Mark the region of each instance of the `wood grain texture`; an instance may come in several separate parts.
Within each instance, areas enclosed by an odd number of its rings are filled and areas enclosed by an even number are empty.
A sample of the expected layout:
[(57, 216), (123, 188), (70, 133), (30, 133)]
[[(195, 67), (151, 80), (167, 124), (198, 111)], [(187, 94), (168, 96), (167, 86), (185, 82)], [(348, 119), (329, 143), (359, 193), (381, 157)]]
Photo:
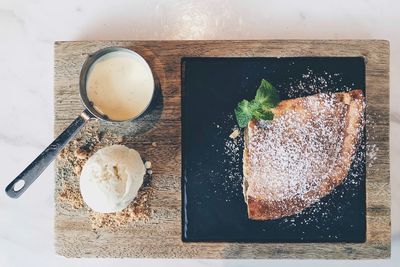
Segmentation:
[[(253, 40), (251, 41), (107, 41), (85, 42), (55, 42), (55, 133), (59, 133), (83, 110), (78, 91), (78, 85), (80, 69), (87, 55), (107, 46), (121, 46), (135, 50), (147, 60), (158, 79), (161, 87), (163, 107), (155, 119), (151, 116), (143, 121), (143, 125), (130, 125), (128, 130), (114, 125), (100, 125), (114, 131), (125, 131), (128, 146), (137, 148), (142, 155), (153, 162), (153, 179), (154, 195), (149, 202), (155, 212), (148, 223), (133, 223), (114, 233), (103, 231), (92, 232), (86, 209), (74, 210), (66, 209), (57, 198), (57, 193), (60, 188), (60, 175), (68, 175), (57, 172), (56, 181), (56, 210), (55, 223), (56, 253), (68, 257), (103, 257), (178, 258), (322, 258), (355, 259), (386, 258), (390, 257), (391, 236), (390, 223), (389, 140), (389, 42), (379, 40)], [(367, 161), (367, 241), (361, 244), (341, 243), (287, 243), (265, 244), (225, 243), (182, 243), (181, 238), (181, 108), (181, 58), (186, 56), (233, 57), (285, 57), (308, 56), (363, 56), (366, 60), (366, 77), (367, 115), (368, 121), (373, 123), (367, 124), (367, 132), (373, 134), (375, 138), (367, 138), (367, 145), (376, 145), (378, 149), (377, 158), (374, 162)], [(151, 141), (158, 144), (156, 148), (151, 146)]]

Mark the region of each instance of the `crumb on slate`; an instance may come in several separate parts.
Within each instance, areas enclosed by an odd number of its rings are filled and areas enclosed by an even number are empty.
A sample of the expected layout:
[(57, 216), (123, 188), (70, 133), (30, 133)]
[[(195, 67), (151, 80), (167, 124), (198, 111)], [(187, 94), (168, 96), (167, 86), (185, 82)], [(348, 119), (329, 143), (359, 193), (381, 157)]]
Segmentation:
[(235, 139), (239, 136), (240, 132), (238, 129), (235, 129), (230, 135), (229, 137), (232, 139)]

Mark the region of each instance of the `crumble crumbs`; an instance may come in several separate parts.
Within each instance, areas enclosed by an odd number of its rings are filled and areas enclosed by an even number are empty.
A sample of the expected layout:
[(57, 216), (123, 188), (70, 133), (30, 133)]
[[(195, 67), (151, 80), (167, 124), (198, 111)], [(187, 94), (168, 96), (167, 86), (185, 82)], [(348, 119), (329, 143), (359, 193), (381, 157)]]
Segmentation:
[[(57, 201), (63, 208), (75, 210), (84, 209), (86, 205), (83, 200), (79, 187), (79, 179), (82, 168), (91, 155), (100, 149), (104, 147), (116, 144), (123, 144), (124, 139), (122, 136), (106, 131), (99, 131), (99, 123), (94, 121), (87, 124), (84, 129), (75, 139), (68, 143), (58, 156), (57, 167), (57, 177), (58, 191), (56, 194)], [(149, 199), (152, 195), (153, 191), (151, 187), (151, 175), (152, 171), (150, 166), (144, 178), (144, 184), (139, 190), (137, 197), (133, 200), (127, 208), (119, 212), (113, 213), (98, 213), (87, 207), (86, 211), (88, 215), (92, 230), (105, 229), (112, 231), (117, 231), (119, 227), (138, 221), (148, 221), (152, 213), (152, 210), (149, 204)]]

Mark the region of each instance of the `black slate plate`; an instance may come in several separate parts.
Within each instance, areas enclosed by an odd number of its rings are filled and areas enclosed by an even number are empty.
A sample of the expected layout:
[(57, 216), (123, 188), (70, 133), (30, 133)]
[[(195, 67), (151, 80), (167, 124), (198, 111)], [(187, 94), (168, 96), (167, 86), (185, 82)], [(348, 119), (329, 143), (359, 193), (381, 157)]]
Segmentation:
[(240, 100), (253, 98), (260, 81), (264, 78), (273, 84), (279, 91), (281, 99), (286, 99), (309, 95), (319, 92), (333, 92), (354, 89), (365, 89), (365, 66), (364, 59), (359, 57), (336, 57), (312, 58), (301, 57), (297, 58), (182, 58), (182, 239), (187, 242), (206, 241), (245, 242), (365, 242), (366, 228), (365, 205), (365, 133), (346, 181), (318, 203), (296, 215), (270, 221), (253, 221), (248, 219), (241, 186), (242, 176), (242, 154), (243, 144), (240, 137), (235, 145), (229, 136), (236, 124), (233, 109)]

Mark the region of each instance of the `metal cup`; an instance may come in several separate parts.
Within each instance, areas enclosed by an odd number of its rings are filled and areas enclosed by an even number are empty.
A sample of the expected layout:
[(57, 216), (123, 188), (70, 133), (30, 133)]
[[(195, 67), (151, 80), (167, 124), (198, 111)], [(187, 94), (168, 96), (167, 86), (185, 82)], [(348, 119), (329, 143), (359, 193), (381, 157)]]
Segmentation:
[(88, 98), (86, 84), (89, 71), (92, 65), (101, 57), (112, 52), (122, 51), (131, 53), (148, 65), (147, 63), (140, 55), (129, 49), (118, 47), (108, 47), (100, 50), (88, 56), (81, 69), (79, 85), (79, 90), (82, 103), (85, 107), (85, 109), (60, 135), (28, 166), (6, 187), (5, 191), (9, 197), (17, 198), (23, 194), (28, 188), (41, 174), (55, 158), (63, 148), (79, 131), (85, 124), (88, 121), (92, 119), (97, 119), (109, 122), (118, 122), (133, 121), (139, 117), (149, 108), (150, 104), (154, 98), (155, 82), (153, 73), (151, 73), (153, 80), (153, 86), (152, 99), (141, 113), (134, 117), (127, 120), (120, 121), (110, 119), (104, 114), (99, 113)]

